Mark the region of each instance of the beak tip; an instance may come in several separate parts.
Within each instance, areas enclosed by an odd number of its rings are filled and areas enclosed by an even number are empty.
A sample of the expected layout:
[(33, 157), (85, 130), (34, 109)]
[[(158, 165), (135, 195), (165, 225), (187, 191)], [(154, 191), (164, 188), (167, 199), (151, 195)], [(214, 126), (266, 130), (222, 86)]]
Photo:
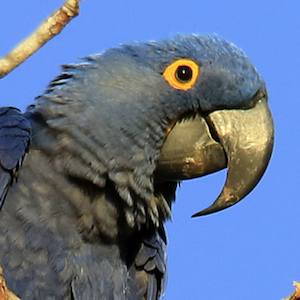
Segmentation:
[(212, 205), (201, 211), (197, 213), (192, 215), (192, 218), (206, 215), (218, 212), (219, 211), (223, 210), (230, 207), (234, 205), (241, 200), (233, 195), (230, 195), (230, 197), (226, 198), (223, 193), (225, 192), (223, 191), (217, 199)]
[(223, 209), (224, 209), (224, 207), (214, 206), (216, 205), (212, 205), (207, 208), (197, 213), (192, 215), (192, 218), (198, 217), (214, 213), (219, 211)]

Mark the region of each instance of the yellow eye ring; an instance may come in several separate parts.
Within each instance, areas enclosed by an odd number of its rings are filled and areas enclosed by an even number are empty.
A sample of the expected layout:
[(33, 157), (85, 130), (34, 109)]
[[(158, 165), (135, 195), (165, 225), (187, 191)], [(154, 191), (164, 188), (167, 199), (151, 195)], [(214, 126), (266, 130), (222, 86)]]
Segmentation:
[(199, 75), (199, 67), (194, 61), (187, 59), (179, 59), (174, 62), (168, 66), (165, 70), (163, 74), (163, 76), (166, 80), (173, 88), (181, 90), (187, 90), (193, 87)]

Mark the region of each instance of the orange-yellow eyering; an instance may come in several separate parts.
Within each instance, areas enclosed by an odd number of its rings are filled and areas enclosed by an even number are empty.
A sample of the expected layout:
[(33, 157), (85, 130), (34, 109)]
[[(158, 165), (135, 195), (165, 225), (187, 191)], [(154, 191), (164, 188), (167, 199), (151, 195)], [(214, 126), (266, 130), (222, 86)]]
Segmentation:
[(174, 62), (168, 66), (165, 70), (163, 74), (163, 76), (166, 80), (173, 88), (181, 90), (188, 90), (194, 86), (199, 75), (199, 67), (194, 61), (187, 59), (179, 59)]

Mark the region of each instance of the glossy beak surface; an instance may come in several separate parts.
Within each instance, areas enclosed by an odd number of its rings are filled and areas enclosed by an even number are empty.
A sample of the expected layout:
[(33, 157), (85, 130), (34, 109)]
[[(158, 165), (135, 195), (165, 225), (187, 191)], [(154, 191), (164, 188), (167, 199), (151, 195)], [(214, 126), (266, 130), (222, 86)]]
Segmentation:
[(216, 212), (229, 207), (235, 204), (241, 200), (255, 187), (261, 178), (267, 166), (272, 153), (274, 136), (274, 129), (272, 117), (266, 99), (262, 97), (253, 108), (245, 109), (218, 110), (210, 113), (205, 117), (198, 115), (193, 117), (185, 118), (175, 124), (165, 140), (161, 153), (156, 172), (157, 178), (178, 181), (202, 176), (222, 169), (228, 167), (226, 182), (217, 200), (209, 207), (193, 215), (193, 217), (205, 215)]

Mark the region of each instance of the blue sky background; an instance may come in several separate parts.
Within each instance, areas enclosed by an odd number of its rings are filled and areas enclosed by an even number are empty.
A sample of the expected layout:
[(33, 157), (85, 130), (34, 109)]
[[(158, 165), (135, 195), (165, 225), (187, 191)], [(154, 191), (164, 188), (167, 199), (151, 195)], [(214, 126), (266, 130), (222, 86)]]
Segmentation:
[[(78, 57), (100, 52), (112, 46), (133, 41), (165, 38), (177, 33), (216, 33), (228, 39), (244, 50), (254, 63), (267, 82), (270, 105), (275, 120), (276, 132), (275, 148), (268, 170), (255, 190), (236, 206), (216, 214), (196, 219), (189, 218), (192, 214), (212, 203), (221, 191), (226, 175), (224, 171), (202, 178), (183, 183), (179, 190), (173, 212), (173, 220), (167, 224), (169, 243), (168, 247), (169, 277), (166, 300), (199, 299), (241, 299), (245, 300), (262, 299), (280, 299), (289, 295), (293, 291), (292, 282), (300, 279), (300, 203), (299, 199), (300, 189), (299, 171), (300, 165), (299, 119), (300, 55), (300, 1), (262, 0), (201, 1), (197, 0), (173, 1), (161, 0), (143, 1), (133, 0), (111, 1), (85, 0), (81, 5), (81, 14), (68, 25), (62, 34), (52, 40), (32, 57), (0, 82), (0, 106), (10, 105), (24, 109), (37, 95), (41, 94), (49, 81), (59, 74), (59, 64), (77, 61)], [(48, 1), (29, 0), (25, 1), (0, 1), (0, 56), (4, 55), (39, 25), (41, 21), (64, 2), (56, 0)]]

